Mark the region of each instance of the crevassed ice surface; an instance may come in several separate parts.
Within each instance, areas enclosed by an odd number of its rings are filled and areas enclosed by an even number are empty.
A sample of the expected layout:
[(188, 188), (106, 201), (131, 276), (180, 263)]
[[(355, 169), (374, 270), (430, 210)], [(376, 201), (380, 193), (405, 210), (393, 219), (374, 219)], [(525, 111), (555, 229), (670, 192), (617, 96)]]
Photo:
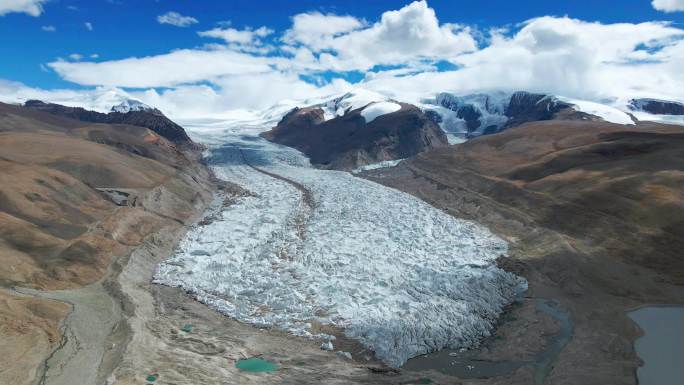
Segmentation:
[[(342, 172), (318, 170), (310, 167), (307, 160), (296, 151), (269, 143), (255, 136), (214, 134), (200, 139), (211, 146), (211, 161), (218, 176), (242, 186), (254, 194), (219, 212), (213, 224), (192, 228), (172, 256), (158, 267), (155, 282), (182, 287), (210, 306), (240, 321), (260, 326), (277, 327), (302, 336), (310, 336), (310, 322), (315, 321), (339, 327), (349, 337), (357, 339), (390, 366), (401, 366), (408, 358), (445, 348), (468, 348), (488, 335), (501, 311), (526, 285), (525, 281), (496, 267), (494, 260), (508, 251), (506, 243), (475, 223), (453, 218), (409, 195)], [(282, 180), (258, 171), (252, 166), (287, 179)]]

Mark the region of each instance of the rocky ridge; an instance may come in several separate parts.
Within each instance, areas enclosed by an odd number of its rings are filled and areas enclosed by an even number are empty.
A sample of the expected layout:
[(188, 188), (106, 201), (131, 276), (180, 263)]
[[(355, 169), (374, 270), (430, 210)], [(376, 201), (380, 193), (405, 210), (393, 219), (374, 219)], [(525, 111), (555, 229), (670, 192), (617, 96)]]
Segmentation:
[(315, 106), (293, 109), (283, 117), (276, 127), (262, 135), (265, 139), (295, 148), (306, 154), (314, 164), (324, 168), (350, 170), (372, 163), (406, 158), (431, 149), (448, 145), (446, 136), (433, 119), (416, 106), (404, 103), (393, 103), (398, 109), (375, 111), (367, 123), (368, 114), (364, 115), (365, 109), (370, 109), (377, 103), (389, 102), (372, 102), (354, 109), (349, 109), (330, 119), (322, 106)]
[(177, 144), (191, 145), (192, 141), (182, 127), (169, 119), (159, 110), (145, 105), (139, 102), (126, 102), (112, 107), (112, 111), (108, 113), (103, 113), (89, 110), (79, 107), (70, 107), (52, 103), (47, 103), (37, 100), (29, 100), (24, 105), (24, 107), (85, 122), (112, 124), (124, 124), (145, 127), (150, 129), (161, 136)]

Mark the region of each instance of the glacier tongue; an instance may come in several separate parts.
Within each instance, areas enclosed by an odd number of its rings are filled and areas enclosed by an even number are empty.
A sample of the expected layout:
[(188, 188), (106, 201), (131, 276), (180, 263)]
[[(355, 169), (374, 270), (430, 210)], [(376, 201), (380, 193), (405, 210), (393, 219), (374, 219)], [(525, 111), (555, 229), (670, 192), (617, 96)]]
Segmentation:
[(469, 348), (490, 333), (499, 314), (527, 284), (524, 280), (495, 267), (495, 259), (507, 252), (506, 243), (475, 223), (454, 218), (409, 195), (342, 172), (312, 169), (304, 157), (296, 151), (269, 143), (259, 138), (225, 134), (221, 137), (204, 138), (212, 144), (212, 164), (218, 176), (239, 184), (254, 193), (220, 212), (217, 220), (208, 225), (193, 227), (172, 256), (158, 267), (154, 282), (185, 288), (206, 304), (242, 322), (287, 330), (297, 335), (310, 337), (310, 321), (316, 321), (338, 327), (349, 337), (357, 339), (390, 366), (398, 367), (411, 357), (445, 348)]

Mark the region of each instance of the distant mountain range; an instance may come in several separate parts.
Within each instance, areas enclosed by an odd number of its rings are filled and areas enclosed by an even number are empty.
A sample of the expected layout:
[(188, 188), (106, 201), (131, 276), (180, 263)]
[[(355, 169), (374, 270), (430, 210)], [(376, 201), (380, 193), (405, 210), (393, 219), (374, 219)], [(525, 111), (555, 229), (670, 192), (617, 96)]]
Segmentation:
[(296, 107), (285, 113), (281, 104), (263, 112), (264, 116), (277, 116), (276, 110), (285, 115), (273, 129), (261, 135), (270, 140), (299, 149), (311, 158), (312, 163), (324, 168), (351, 169), (374, 163), (406, 158), (428, 150), (480, 136), (492, 134), (530, 122), (554, 120), (576, 120), (605, 122), (622, 125), (635, 125), (642, 119), (662, 120), (664, 116), (684, 115), (684, 105), (676, 102), (648, 99), (632, 99), (622, 109), (612, 105), (524, 91), (510, 93), (500, 92), (473, 94), (461, 96), (445, 92), (412, 104), (393, 99), (378, 93), (362, 89), (324, 99), (295, 102)]
[[(431, 149), (498, 132), (530, 122), (553, 120), (571, 120), (602, 121), (623, 125), (632, 125), (645, 121), (684, 124), (684, 104), (674, 101), (644, 98), (635, 98), (622, 102), (601, 103), (547, 94), (522, 91), (514, 92), (493, 92), (461, 95), (450, 92), (441, 92), (428, 97), (407, 100), (360, 88), (342, 94), (307, 100), (284, 101), (270, 108), (248, 114), (254, 118), (242, 118), (226, 122), (226, 126), (258, 130), (266, 139), (300, 149), (319, 167), (350, 170), (371, 164), (406, 158)], [(79, 107), (71, 107), (34, 100), (26, 101), (25, 107), (93, 123), (127, 124), (145, 127), (179, 145), (192, 143), (182, 127), (169, 119), (159, 110), (140, 101), (109, 92), (98, 98), (113, 103), (108, 113), (92, 111)], [(106, 111), (102, 100), (98, 105), (100, 111)]]
[(677, 102), (656, 99), (642, 98), (640, 99), (632, 99), (629, 103), (629, 108), (636, 111), (640, 111), (657, 115), (684, 115), (684, 104)]
[[(679, 115), (676, 102), (662, 102), (655, 104), (643, 101), (648, 99), (632, 99), (626, 108), (619, 108), (613, 105), (568, 98), (547, 94), (540, 94), (521, 91), (512, 93), (499, 92), (487, 94), (475, 94), (460, 96), (449, 93), (440, 93), (433, 99), (426, 99), (423, 108), (434, 111), (441, 119), (441, 126), (445, 131), (468, 138), (495, 133), (529, 122), (557, 119), (568, 120), (596, 120), (625, 125), (633, 125), (638, 119), (633, 112), (642, 112), (646, 114), (661, 114)], [(650, 119), (642, 114), (642, 118)]]

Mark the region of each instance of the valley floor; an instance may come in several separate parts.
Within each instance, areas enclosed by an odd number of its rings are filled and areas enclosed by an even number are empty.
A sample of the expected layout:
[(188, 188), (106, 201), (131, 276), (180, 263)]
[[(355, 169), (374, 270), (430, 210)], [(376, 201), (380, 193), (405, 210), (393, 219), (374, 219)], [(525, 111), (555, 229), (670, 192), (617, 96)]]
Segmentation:
[[(116, 262), (102, 281), (82, 289), (40, 294), (74, 306), (64, 322), (66, 340), (48, 361), (40, 384), (65, 384), (86, 378), (93, 383), (142, 384), (153, 373), (158, 384), (384, 384), (636, 384), (637, 359), (632, 344), (640, 332), (623, 312), (644, 303), (682, 300), (682, 287), (653, 283), (663, 278), (649, 270), (620, 262), (587, 258), (588, 247), (580, 241), (521, 220), (513, 220), (508, 208), (414, 168), (400, 167), (361, 174), (373, 182), (341, 172), (314, 170), (294, 151), (264, 142), (255, 136), (210, 136), (215, 175), (226, 180), (209, 210), (189, 227), (176, 222), (158, 230), (127, 256)], [(280, 369), (271, 373), (246, 373), (234, 367), (238, 359), (260, 357), (276, 362)], [(397, 371), (382, 363), (397, 366), (431, 346), (456, 348), (411, 360)], [(351, 352), (352, 360), (319, 347), (331, 335), (335, 351)], [(525, 277), (530, 289), (511, 305), (523, 283), (518, 277)], [(459, 217), (470, 218), (491, 227), (493, 232)], [(480, 344), (466, 353), (457, 348)], [(110, 315), (100, 320), (91, 317), (94, 313)], [(369, 354), (370, 345), (379, 355)]]
[[(553, 291), (537, 291), (539, 276), (516, 270), (518, 259), (508, 260), (497, 238), (482, 228), (455, 219), (403, 194), (345, 173), (313, 170), (292, 150), (263, 142), (256, 138), (217, 138), (211, 160), (219, 177), (238, 184), (223, 191), (205, 217), (189, 229), (176, 251), (169, 250), (175, 235), (170, 233), (133, 253), (117, 280), (135, 312), (127, 315), (131, 338), (110, 381), (119, 384), (137, 384), (151, 373), (159, 373), (161, 382), (183, 384), (264, 383), (376, 383), (500, 384), (539, 384), (556, 375), (555, 367), (578, 361), (577, 351), (566, 361), (567, 340), (583, 336), (561, 324), (562, 319), (540, 309), (539, 301), (559, 298)], [(363, 276), (364, 270), (339, 272), (340, 281), (335, 278), (336, 269), (355, 267), (354, 262), (339, 256), (344, 247), (357, 248), (363, 237), (375, 237), (371, 250), (354, 250), (341, 255), (371, 254), (383, 259), (387, 248), (398, 247), (402, 244), (383, 244), (387, 239), (412, 241), (405, 254), (423, 255), (426, 249), (444, 259), (453, 255), (453, 265), (473, 251), (498, 250), (486, 259), (480, 254), (470, 256), (468, 269), (490, 269), (495, 259), (508, 269), (526, 277), (534, 284), (536, 290), (505, 310), (492, 337), (476, 336), (482, 347), (466, 352), (451, 350), (415, 359), (398, 371), (387, 368), (361, 344), (341, 331), (367, 326), (372, 312), (397, 310), (391, 294), (417, 284), (396, 270), (397, 261), (384, 260), (372, 274), (373, 283)], [(350, 306), (361, 310), (348, 317), (330, 317), (348, 310), (341, 304), (312, 290), (305, 299), (288, 297), (288, 292), (319, 287), (327, 282), (353, 300), (367, 293), (379, 296)], [(412, 320), (409, 324), (383, 330), (383, 336), (401, 350), (402, 335), (421, 325), (439, 325), (440, 317), (424, 307), (417, 309), (430, 317), (411, 314), (411, 304), (399, 314)], [(279, 363), (280, 370), (266, 374), (249, 374), (235, 368), (238, 359), (260, 357)], [(471, 308), (495, 285), (480, 274), (471, 290), (467, 283), (458, 286), (459, 300), (476, 299)], [(350, 221), (334, 209), (349, 209), (352, 204), (373, 214), (368, 218), (355, 214)], [(320, 349), (321, 342), (333, 334), (335, 350), (351, 352), (352, 359)], [(383, 268), (397, 275), (385, 279), (401, 282), (391, 290), (383, 291)], [(419, 288), (430, 295), (419, 297), (423, 303), (446, 295)], [(296, 266), (299, 258), (307, 258), (312, 275)], [(472, 275), (472, 270), (456, 270), (449, 280), (458, 283), (461, 274)], [(257, 261), (265, 255), (278, 256), (262, 268)], [(310, 325), (296, 323), (304, 316), (318, 320)], [(458, 226), (466, 226), (469, 241), (464, 242)], [(379, 237), (379, 232), (385, 226), (400, 226)], [(408, 223), (411, 232), (401, 237), (401, 225)], [(564, 300), (558, 303), (560, 313), (570, 310)], [(439, 232), (440, 221), (445, 221), (450, 231)], [(149, 283), (154, 273), (155, 280), (178, 288)], [(420, 241), (428, 227), (430, 237), (422, 245)], [(605, 375), (615, 376), (612, 367), (602, 369)], [(467, 322), (467, 312), (452, 317)], [(312, 246), (306, 243), (310, 238), (320, 241)], [(429, 255), (420, 260), (429, 267)], [(483, 243), (470, 247), (473, 238)], [(502, 274), (503, 282), (515, 276)], [(435, 245), (447, 245), (442, 249), (429, 249)], [(317, 336), (317, 340), (292, 335)], [(421, 215), (428, 215), (426, 222), (419, 222)], [(363, 204), (377, 205), (378, 212)], [(350, 194), (352, 202), (345, 202), (345, 194)], [(327, 254), (313, 246), (326, 247)], [(317, 263), (316, 255), (327, 256)], [(373, 195), (379, 191), (391, 197)], [(458, 331), (458, 325), (444, 325)], [(224, 255), (241, 249), (240, 254)], [(431, 335), (435, 342), (441, 333)], [(181, 330), (191, 324), (190, 332)], [(211, 307), (192, 300), (197, 298)], [(373, 269), (366, 260), (365, 269)], [(629, 380), (630, 371), (622, 371)], [(225, 317), (210, 308), (231, 316)], [(623, 346), (626, 355), (632, 351)]]

